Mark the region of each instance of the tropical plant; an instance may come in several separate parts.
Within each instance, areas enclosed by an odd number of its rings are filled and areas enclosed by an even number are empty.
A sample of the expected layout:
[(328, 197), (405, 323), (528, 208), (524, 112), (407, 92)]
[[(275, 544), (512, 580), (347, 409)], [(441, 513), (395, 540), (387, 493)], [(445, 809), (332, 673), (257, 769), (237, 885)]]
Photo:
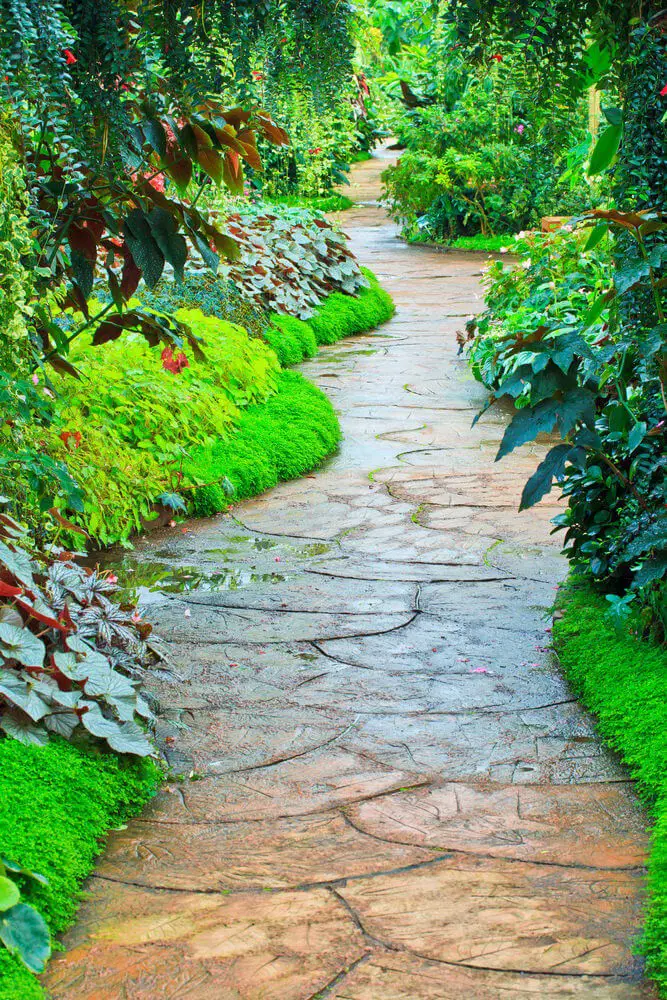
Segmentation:
[(68, 739), (85, 734), (105, 741), (117, 752), (145, 756), (155, 752), (140, 720), (151, 721), (152, 712), (139, 690), (146, 650), (144, 641), (151, 629), (132, 607), (117, 605), (111, 596), (117, 588), (115, 577), (78, 565), (69, 552), (52, 546), (48, 552), (37, 551), (24, 528), (6, 514), (0, 514), (0, 727), (5, 734), (26, 743), (46, 744), (52, 734)]

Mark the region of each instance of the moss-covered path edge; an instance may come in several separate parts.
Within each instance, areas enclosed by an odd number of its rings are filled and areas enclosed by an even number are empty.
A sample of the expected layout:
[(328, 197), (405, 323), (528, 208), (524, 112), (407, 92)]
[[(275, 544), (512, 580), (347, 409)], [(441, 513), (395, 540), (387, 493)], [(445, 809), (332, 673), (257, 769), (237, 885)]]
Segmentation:
[(53, 962), (46, 982), (55, 998), (128, 997), (139, 1000), (168, 996), (200, 1000), (378, 1000), (379, 996), (420, 1000), (496, 1000), (500, 996), (634, 1000), (652, 995), (633, 947), (642, 925), (646, 823), (626, 771), (603, 746), (550, 653), (549, 610), (565, 568), (549, 530), (554, 508), (545, 503), (526, 516), (516, 513), (521, 484), (535, 464), (535, 453), (492, 461), (507, 418), (501, 412), (470, 428), (484, 395), (456, 354), (456, 330), (481, 304), (480, 257), (405, 246), (376, 202), (382, 161), (377, 159), (355, 167), (352, 193), (360, 204), (344, 216), (356, 250), (394, 296), (399, 311), (382, 330), (324, 350), (301, 370), (330, 396), (345, 432), (340, 452), (317, 474), (286, 483), (222, 516), (159, 533), (137, 549), (131, 564), (179, 680), (158, 684), (167, 712), (161, 736), (172, 766), (182, 776), (162, 789), (142, 817), (111, 836), (75, 928), (66, 936), (67, 953)]

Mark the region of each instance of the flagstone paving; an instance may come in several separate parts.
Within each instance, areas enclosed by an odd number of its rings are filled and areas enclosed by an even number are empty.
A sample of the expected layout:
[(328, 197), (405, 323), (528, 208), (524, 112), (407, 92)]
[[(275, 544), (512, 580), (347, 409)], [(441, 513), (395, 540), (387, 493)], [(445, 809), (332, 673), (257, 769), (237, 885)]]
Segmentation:
[(555, 499), (519, 515), (516, 498), (543, 448), (526, 448), (496, 466), (493, 458), (509, 413), (493, 411), (471, 429), (471, 419), (486, 397), (458, 356), (455, 335), (467, 315), (482, 309), (481, 258), (402, 244), (377, 200), (386, 153), (354, 169), (352, 195), (361, 203), (343, 217), (359, 258), (376, 272), (397, 301), (397, 317), (379, 331), (325, 349), (302, 370), (328, 393), (339, 410), (345, 436), (339, 453), (317, 473), (237, 507), (231, 515), (159, 532), (126, 558), (178, 678), (162, 675), (154, 682), (164, 710), (160, 738), (176, 775), (141, 817), (111, 836), (63, 955), (55, 959), (45, 980), (55, 1000), (172, 1000), (495, 1000), (510, 997), (646, 1000), (654, 995), (633, 949), (640, 929), (644, 887), (645, 821), (623, 769), (600, 744), (590, 718), (577, 706), (549, 651), (548, 609), (566, 569), (550, 531)]

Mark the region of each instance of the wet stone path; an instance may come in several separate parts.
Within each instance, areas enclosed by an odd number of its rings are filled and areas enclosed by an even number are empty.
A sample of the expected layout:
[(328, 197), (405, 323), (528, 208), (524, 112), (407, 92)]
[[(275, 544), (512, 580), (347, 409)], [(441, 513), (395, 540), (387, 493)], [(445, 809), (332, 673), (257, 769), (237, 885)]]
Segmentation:
[(599, 743), (590, 720), (576, 704), (551, 657), (546, 613), (565, 568), (549, 529), (555, 509), (546, 502), (529, 514), (517, 514), (517, 497), (539, 449), (525, 449), (496, 466), (493, 458), (508, 415), (495, 412), (470, 429), (484, 395), (456, 353), (455, 335), (466, 315), (481, 308), (480, 258), (403, 245), (376, 200), (382, 161), (356, 166), (352, 194), (362, 203), (344, 216), (358, 256), (377, 273), (399, 306), (395, 320), (376, 332), (324, 350), (302, 370), (328, 393), (339, 410), (345, 437), (339, 454), (315, 475), (280, 487), (225, 516), (157, 534), (140, 545), (129, 563), (180, 680), (156, 682), (166, 713), (162, 734), (170, 761), (183, 780), (167, 784), (143, 816), (112, 835), (63, 956), (54, 960), (46, 982), (56, 1000), (318, 1000), (493, 1000), (516, 997), (629, 1000), (652, 997), (632, 948), (641, 925), (645, 823), (624, 772)]

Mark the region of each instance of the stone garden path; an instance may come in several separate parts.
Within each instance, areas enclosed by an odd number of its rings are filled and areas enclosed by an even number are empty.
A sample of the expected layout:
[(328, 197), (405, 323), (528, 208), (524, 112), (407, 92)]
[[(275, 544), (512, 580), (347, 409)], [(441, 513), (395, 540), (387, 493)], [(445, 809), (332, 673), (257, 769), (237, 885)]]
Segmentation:
[(549, 652), (548, 608), (565, 569), (549, 531), (553, 505), (518, 515), (520, 485), (537, 460), (528, 448), (497, 465), (492, 460), (508, 415), (490, 414), (472, 430), (471, 420), (485, 396), (457, 355), (455, 336), (466, 315), (483, 307), (479, 278), (483, 258), (405, 246), (377, 203), (383, 154), (354, 170), (352, 195), (361, 203), (343, 219), (361, 260), (375, 270), (398, 304), (397, 318), (380, 330), (322, 351), (302, 370), (328, 393), (340, 412), (345, 436), (340, 452), (323, 470), (235, 508), (234, 514), (161, 532), (140, 545), (127, 565), (138, 584), (153, 582), (150, 612), (180, 681), (158, 683), (168, 717), (162, 735), (172, 766), (183, 778), (168, 785), (139, 820), (112, 834), (63, 957), (54, 960), (46, 982), (54, 998), (66, 1000), (496, 1000), (516, 997), (633, 1000), (654, 996), (632, 951), (641, 922), (645, 823), (625, 774), (599, 743), (590, 720), (574, 701)]

